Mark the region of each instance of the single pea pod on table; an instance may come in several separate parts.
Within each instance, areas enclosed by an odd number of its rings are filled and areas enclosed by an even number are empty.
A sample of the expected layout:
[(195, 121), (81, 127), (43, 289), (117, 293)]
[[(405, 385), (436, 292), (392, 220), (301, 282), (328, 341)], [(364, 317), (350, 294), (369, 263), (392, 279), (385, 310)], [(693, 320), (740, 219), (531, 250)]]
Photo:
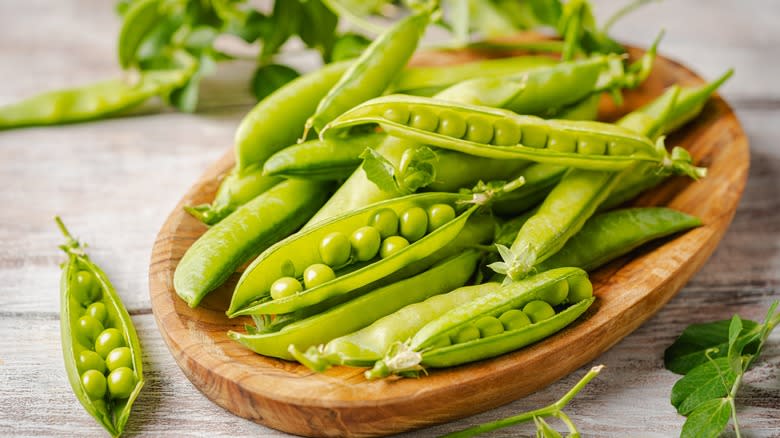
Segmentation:
[(659, 171), (681, 173), (697, 178), (706, 175), (706, 170), (691, 165), (691, 156), (683, 149), (676, 146), (671, 153), (667, 152), (662, 142), (655, 142), (631, 130), (607, 123), (587, 121), (547, 120), (532, 116), (522, 116), (507, 110), (449, 102), (436, 99), (399, 95), (390, 95), (368, 101), (340, 116), (323, 129), (321, 135), (343, 135), (352, 127), (368, 124), (378, 124), (387, 134), (421, 143), (483, 157), (527, 160), (590, 170), (619, 171), (642, 161), (656, 164)]
[(66, 371), (73, 391), (87, 412), (91, 415), (113, 436), (118, 436), (122, 433), (131, 411), (132, 406), (144, 384), (140, 343), (131, 319), (114, 288), (103, 271), (90, 260), (79, 243), (71, 236), (60, 219), (56, 218), (57, 223), (68, 241), (60, 247), (68, 254), (68, 261), (62, 266), (60, 319), (62, 348)]
[(442, 314), (417, 331), (408, 342), (395, 345), (384, 358), (364, 374), (370, 379), (383, 377), (393, 374), (405, 375), (429, 367), (437, 368), (453, 366), (493, 357), (515, 350), (548, 337), (569, 325), (587, 310), (594, 300), (592, 286), (585, 272), (578, 268), (561, 268), (544, 272), (519, 282), (512, 283), (496, 288), (491, 292)]
[(421, 273), (394, 283), (378, 288), (359, 297), (312, 316), (283, 326), (280, 330), (254, 333), (250, 330), (245, 334), (233, 331), (229, 332), (228, 336), (255, 352), (264, 355), (291, 360), (295, 359), (289, 351), (289, 346), (294, 345), (298, 348), (305, 349), (363, 328), (376, 320), (405, 306), (464, 285), (472, 276), (480, 256), (479, 252), (474, 250), (467, 250), (443, 260)]
[(283, 314), (317, 304), (331, 298), (348, 293), (391, 274), (434, 253), (455, 239), (474, 212), (491, 197), (482, 194), (425, 193), (406, 196), (375, 204), (342, 215), (308, 228), (276, 244), (260, 254), (241, 276), (235, 290), (227, 313), (230, 317), (254, 314)]

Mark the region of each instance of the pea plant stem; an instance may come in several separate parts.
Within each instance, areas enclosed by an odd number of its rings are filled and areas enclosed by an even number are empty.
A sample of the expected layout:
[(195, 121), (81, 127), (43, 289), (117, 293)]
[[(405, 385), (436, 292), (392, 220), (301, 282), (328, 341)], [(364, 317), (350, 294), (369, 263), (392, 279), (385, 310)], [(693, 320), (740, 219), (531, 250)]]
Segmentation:
[(572, 434), (578, 433), (575, 426), (562, 410), (591, 380), (597, 376), (604, 367), (602, 364), (593, 368), (562, 397), (557, 401), (549, 405), (542, 408), (522, 413), (518, 415), (490, 422), (445, 435), (441, 438), (464, 438), (473, 436), (506, 427), (531, 421), (536, 417), (548, 417), (552, 416), (561, 419), (569, 429)]

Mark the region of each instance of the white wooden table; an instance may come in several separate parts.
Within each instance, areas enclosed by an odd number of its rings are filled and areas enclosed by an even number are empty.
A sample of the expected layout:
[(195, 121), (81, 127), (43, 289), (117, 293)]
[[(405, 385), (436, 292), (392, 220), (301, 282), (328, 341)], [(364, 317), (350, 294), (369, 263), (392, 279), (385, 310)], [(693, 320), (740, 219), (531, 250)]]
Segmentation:
[[(205, 84), (199, 112), (193, 115), (172, 112), (68, 126), (0, 132), (0, 428), (0, 436), (105, 436), (101, 428), (83, 410), (70, 390), (62, 363), (59, 334), (59, 264), (64, 258), (56, 247), (62, 240), (51, 218), (59, 213), (75, 234), (90, 244), (90, 255), (110, 276), (133, 317), (142, 343), (147, 384), (135, 406), (126, 430), (130, 436), (285, 436), (230, 414), (209, 401), (184, 377), (163, 343), (151, 311), (147, 286), (148, 256), (157, 231), (178, 199), (204, 169), (231, 145), (234, 129), (254, 102), (245, 89), (252, 68), (241, 64), (228, 66)], [(608, 367), (567, 409), (585, 436), (675, 436), (684, 421), (669, 403), (669, 393), (677, 376), (663, 369), (662, 353), (687, 324), (727, 318), (736, 313), (753, 320), (762, 317), (771, 301), (780, 298), (780, 158), (780, 1), (681, 0), (649, 5), (612, 29), (618, 40), (646, 46), (662, 26), (668, 31), (660, 49), (663, 54), (680, 60), (708, 79), (733, 66), (737, 72), (721, 92), (736, 109), (749, 136), (752, 156), (750, 178), (735, 220), (713, 257), (676, 298), (642, 327), (595, 361)], [(113, 11), (113, 2), (102, 0), (1, 0), (0, 11), (0, 104), (12, 102), (42, 90), (75, 85), (117, 75), (115, 40), (119, 22)], [(780, 436), (780, 329), (772, 337), (759, 364), (748, 376), (738, 399), (742, 428), (751, 437)], [(480, 415), (409, 434), (413, 436), (433, 436), (550, 403), (564, 393), (589, 367), (534, 395)], [(605, 17), (619, 5), (605, 0), (596, 2), (599, 16)], [(283, 59), (305, 68), (311, 59), (292, 52)], [(491, 436), (531, 434), (527, 427), (498, 431)]]

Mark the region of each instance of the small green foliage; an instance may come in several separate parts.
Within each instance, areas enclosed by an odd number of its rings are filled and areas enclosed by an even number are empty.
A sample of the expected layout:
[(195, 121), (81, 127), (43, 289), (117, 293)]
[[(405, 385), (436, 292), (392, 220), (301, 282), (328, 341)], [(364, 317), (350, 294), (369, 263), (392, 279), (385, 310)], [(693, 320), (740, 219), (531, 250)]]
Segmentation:
[(364, 160), (362, 165), (368, 179), (379, 187), (382, 191), (410, 194), (432, 183), (436, 175), (435, 164), (438, 158), (435, 152), (427, 147), (423, 146), (405, 151), (398, 167), (395, 166), (383, 156), (375, 150), (368, 148), (359, 156)]
[(760, 355), (762, 347), (771, 332), (780, 322), (780, 312), (776, 312), (778, 301), (771, 305), (763, 324), (741, 319), (737, 314), (732, 319), (703, 324), (694, 324), (685, 329), (681, 335), (665, 352), (665, 365), (668, 370), (684, 375), (672, 388), (671, 403), (681, 415), (688, 416), (681, 433), (681, 437), (717, 437), (725, 430), (731, 417), (736, 436), (741, 436), (736, 415), (735, 399), (744, 374)]

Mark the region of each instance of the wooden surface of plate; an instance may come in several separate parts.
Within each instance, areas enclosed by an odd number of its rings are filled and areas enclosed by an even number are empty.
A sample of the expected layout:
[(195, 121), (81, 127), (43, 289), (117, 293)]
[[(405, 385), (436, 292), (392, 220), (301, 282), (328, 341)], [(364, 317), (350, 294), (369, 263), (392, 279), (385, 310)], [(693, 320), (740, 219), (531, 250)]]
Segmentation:
[[(747, 180), (749, 161), (748, 141), (732, 109), (717, 96), (709, 102), (700, 116), (667, 139), (667, 145), (682, 145), (690, 151), (698, 164), (709, 168), (709, 176), (698, 182), (677, 176), (632, 202), (636, 205), (664, 205), (700, 217), (705, 225), (670, 239), (643, 248), (592, 273), (597, 300), (587, 313), (570, 327), (538, 344), (489, 360), (444, 370), (431, 370), (429, 375), (419, 379), (365, 381), (360, 368), (335, 367), (319, 375), (296, 363), (259, 356), (226, 337), (227, 330), (243, 330), (244, 319), (229, 320), (225, 314), (237, 275), (207, 297), (198, 308), (192, 309), (176, 296), (173, 286), (173, 273), (183, 254), (206, 228), (182, 210), (182, 206), (211, 202), (221, 178), (234, 164), (232, 149), (209, 168), (174, 209), (158, 234), (152, 253), (149, 276), (151, 301), (157, 324), (175, 360), (192, 383), (217, 404), (239, 416), (291, 433), (308, 436), (371, 436), (395, 433), (456, 419), (487, 410), (532, 393), (565, 376), (599, 356), (650, 318), (686, 284), (712, 254), (732, 219)], [(670, 84), (699, 85), (704, 81), (679, 63), (659, 57), (648, 80), (639, 89), (625, 92), (625, 104), (616, 109), (604, 99), (601, 116), (609, 121), (655, 98)], [(463, 62), (485, 55), (478, 52), (452, 52), (427, 53), (416, 57), (416, 64), (443, 64)], [(632, 56), (642, 52), (632, 49)]]

